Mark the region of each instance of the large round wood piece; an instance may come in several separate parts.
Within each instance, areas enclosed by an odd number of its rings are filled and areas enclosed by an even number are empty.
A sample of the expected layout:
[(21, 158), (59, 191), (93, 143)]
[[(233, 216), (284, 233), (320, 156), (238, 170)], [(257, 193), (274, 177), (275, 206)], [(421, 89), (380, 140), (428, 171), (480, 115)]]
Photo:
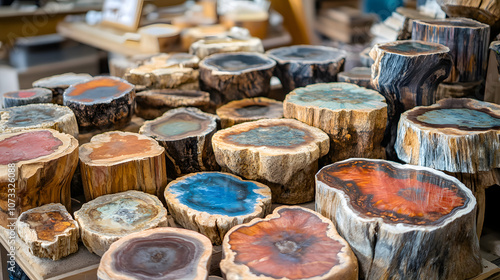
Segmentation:
[(354, 280), (358, 279), (358, 266), (357, 261), (349, 245), (337, 232), (331, 221), (311, 210), (300, 207), (283, 206), (278, 208), (264, 219), (255, 219), (249, 223), (237, 226), (230, 230), (224, 239), (223, 247), (224, 259), (220, 262), (221, 269), (226, 279), (278, 279), (282, 280), (297, 279), (339, 279)]
[(383, 160), (349, 159), (325, 167), (316, 174), (316, 210), (333, 221), (340, 235), (347, 240), (359, 261), (361, 279), (466, 279), (478, 275), (482, 270), (478, 239), (475, 232), (475, 223), (476, 201), (470, 190), (455, 178), (430, 168), (408, 165), (403, 165)]
[(369, 67), (355, 67), (350, 70), (346, 72), (340, 72), (338, 75), (338, 82), (343, 82), (355, 84), (359, 86), (371, 89), (372, 88), (371, 81), (371, 68)]
[(48, 103), (52, 103), (52, 91), (44, 88), (34, 88), (30, 89), (8, 92), (3, 94), (3, 107), (6, 108), (25, 105), (29, 104)]
[(197, 56), (202, 59), (213, 54), (220, 53), (249, 52), (263, 53), (264, 49), (262, 43), (262, 41), (258, 38), (251, 37), (246, 39), (240, 39), (227, 37), (225, 38), (214, 38), (202, 39), (192, 43), (189, 49), (189, 53)]
[(462, 17), (471, 18), (487, 24), (491, 26), (497, 25), (500, 20), (500, 6), (496, 0), (437, 0), (436, 2), (440, 5), (442, 10), (450, 17)]
[(218, 108), (216, 112), (221, 120), (221, 128), (227, 128), (236, 124), (263, 119), (283, 118), (283, 103), (269, 98), (259, 97), (261, 98), (255, 98), (232, 101)]
[(70, 86), (74, 84), (83, 82), (92, 79), (92, 75), (87, 74), (64, 73), (66, 74), (56, 75), (40, 79), (32, 83), (33, 88), (45, 88), (51, 90), (53, 95), (52, 102), (56, 104), (63, 105), (63, 94), (66, 89)]

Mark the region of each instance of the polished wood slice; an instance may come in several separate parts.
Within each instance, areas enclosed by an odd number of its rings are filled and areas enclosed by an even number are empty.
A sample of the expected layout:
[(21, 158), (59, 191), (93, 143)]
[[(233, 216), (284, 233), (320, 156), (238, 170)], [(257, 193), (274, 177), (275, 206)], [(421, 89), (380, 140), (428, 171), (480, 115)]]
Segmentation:
[(440, 5), (442, 10), (450, 17), (465, 17), (474, 19), (492, 26), (498, 23), (500, 19), (500, 7), (496, 0), (437, 0), (436, 2)]
[(247, 179), (262, 182), (271, 188), (273, 202), (288, 204), (297, 204), (314, 200), (314, 176), (318, 168), (318, 159), (328, 153), (329, 147), (329, 140), (328, 135), (319, 129), (291, 119), (268, 119), (239, 124), (217, 132), (212, 139), (216, 159), (223, 171), (228, 171)]
[[(0, 226), (6, 227), (8, 223), (8, 218), (17, 218), (23, 211), (50, 203), (62, 203), (67, 209), (71, 209), (70, 183), (78, 164), (78, 142), (73, 136), (50, 129), (36, 129), (22, 132), (0, 134)], [(12, 192), (12, 184), (15, 184), (15, 197), (9, 196)], [(14, 202), (16, 207), (9, 207), (9, 202)]]
[(490, 45), (490, 49), (494, 51), (497, 62), (497, 65), (499, 73), (500, 73), (500, 41), (492, 41)]
[(78, 223), (74, 220), (63, 205), (58, 203), (51, 203), (25, 211), (21, 215), (18, 219), (16, 224), (16, 228), (18, 235), (28, 246), (30, 253), (37, 257), (44, 258), (49, 258), (57, 260), (69, 255), (78, 251), (78, 243), (80, 235)]
[(338, 75), (338, 82), (343, 82), (355, 84), (359, 86), (371, 89), (373, 88), (371, 84), (371, 68), (367, 67), (355, 67), (350, 70), (346, 72), (340, 72)]
[(248, 223), (236, 226), (230, 230), (224, 239), (223, 248), (224, 257), (220, 265), (225, 279), (278, 279), (282, 280), (295, 279), (358, 279), (358, 266), (357, 261), (349, 245), (337, 232), (331, 221), (311, 210), (295, 206), (283, 206), (278, 208), (264, 219), (255, 219)]
[(266, 186), (257, 182), (243, 180), (239, 177), (228, 173), (214, 172), (203, 172), (186, 175), (170, 182), (165, 190), (165, 198), (170, 213), (178, 224), (187, 229), (197, 231), (208, 237), (214, 245), (221, 245), (226, 232), (236, 225), (248, 222), (255, 218), (262, 218), (271, 212), (271, 190)]
[(115, 241), (132, 233), (141, 232), (145, 230), (160, 227), (167, 226), (167, 211), (157, 197), (143, 192), (135, 191), (128, 191), (119, 193), (101, 196), (82, 205), (81, 209), (74, 213), (75, 219), (79, 223), (81, 230), (81, 239), (88, 250), (93, 253), (102, 256)]
[(140, 128), (139, 133), (150, 137), (156, 140), (159, 144), (165, 148), (168, 173), (169, 176), (174, 177), (195, 172), (217, 170), (219, 169), (212, 150), (211, 139), (217, 128), (217, 116), (203, 112), (196, 108), (187, 107), (175, 109), (168, 111), (162, 116), (154, 120), (145, 122), (143, 126)]
[(66, 74), (56, 75), (40, 79), (32, 83), (33, 88), (45, 88), (51, 90), (53, 95), (52, 102), (56, 104), (63, 105), (63, 94), (66, 89), (70, 86), (74, 84), (83, 82), (92, 79), (92, 75), (87, 74), (64, 73)]
[(470, 190), (455, 178), (430, 168), (408, 165), (403, 165), (383, 160), (349, 159), (325, 167), (316, 174), (316, 210), (333, 221), (340, 235), (349, 243), (359, 262), (361, 279), (466, 279), (478, 275), (482, 270), (478, 239), (475, 233), (475, 223), (476, 201)]
[(310, 84), (319, 83), (336, 82), (338, 73), (342, 71), (346, 56), (346, 52), (331, 47), (323, 46), (301, 45), (294, 45), (296, 46), (283, 47), (270, 50), (265, 53), (277, 62), (276, 73), (282, 84), (284, 90), (288, 92), (298, 87), (303, 87)]
[(263, 53), (264, 49), (262, 43), (262, 41), (258, 38), (253, 37), (241, 39), (234, 38), (228, 37), (223, 38), (214, 38), (202, 39), (192, 43), (189, 49), (189, 53), (195, 55), (201, 59), (202, 59), (213, 54), (220, 53), (249, 52)]
[(113, 244), (103, 256), (100, 263), (97, 275), (99, 280), (111, 280), (120, 279), (124, 280), (147, 279), (181, 279), (204, 280), (208, 279), (209, 267), (211, 262), (212, 246), (209, 239), (202, 235), (196, 232), (184, 229), (176, 228), (157, 228), (128, 235)]
[(137, 86), (140, 86), (149, 89), (172, 89), (195, 90), (199, 90), (199, 71), (192, 68), (186, 67), (170, 67), (163, 64), (145, 64), (135, 68), (129, 69), (124, 77), (127, 81)]
[(94, 136), (89, 143), (84, 144), (80, 146), (79, 154), (80, 160), (80, 168), (85, 196), (87, 201), (94, 199), (102, 195), (116, 193), (129, 190), (137, 190), (156, 195), (161, 196), (167, 183), (167, 178), (165, 158), (165, 149), (152, 139), (148, 137), (135, 133), (127, 132), (113, 131)]
[(49, 89), (41, 88), (33, 88), (29, 89), (9, 92), (3, 94), (3, 107), (6, 108), (31, 104), (46, 103), (52, 103), (52, 93)]
[(255, 98), (232, 101), (218, 108), (216, 112), (221, 120), (221, 128), (227, 128), (240, 123), (264, 119), (283, 118), (283, 103), (269, 98), (259, 97), (260, 98)]
[(385, 158), (385, 150), (381, 145), (387, 122), (387, 105), (383, 96), (375, 91), (347, 83), (322, 83), (307, 86), (303, 88), (297, 88), (288, 94), (284, 102), (284, 114), (286, 118), (293, 118), (312, 126), (316, 127), (327, 133), (330, 139), (330, 150), (324, 162), (328, 164), (341, 160), (353, 157), (380, 158)]

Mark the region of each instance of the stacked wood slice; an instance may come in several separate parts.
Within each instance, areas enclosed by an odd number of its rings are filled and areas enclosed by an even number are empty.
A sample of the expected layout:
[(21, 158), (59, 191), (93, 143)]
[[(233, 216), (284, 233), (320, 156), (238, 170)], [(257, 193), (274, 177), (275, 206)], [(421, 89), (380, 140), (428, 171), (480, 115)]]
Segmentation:
[(53, 97), (52, 102), (56, 104), (63, 105), (63, 94), (66, 89), (70, 86), (74, 84), (83, 82), (92, 79), (92, 75), (87, 74), (64, 73), (66, 74), (52, 76), (41, 79), (33, 82), (32, 86), (35, 88), (45, 88), (51, 90)]
[(446, 14), (451, 17), (466, 17), (471, 18), (492, 26), (498, 24), (500, 20), (500, 7), (495, 0), (486, 0), (482, 1), (474, 0), (437, 0), (437, 2), (441, 7)]
[(262, 41), (258, 38), (253, 37), (245, 38), (239, 38), (223, 37), (225, 38), (202, 39), (192, 43), (189, 49), (189, 53), (195, 55), (201, 59), (202, 59), (213, 54), (220, 53), (247, 52), (252, 52), (263, 53), (264, 49), (262, 43)]
[(8, 92), (3, 95), (3, 107), (6, 108), (25, 105), (29, 104), (48, 103), (52, 103), (52, 91), (44, 88), (32, 88), (34, 89), (29, 89), (17, 91)]
[(412, 38), (412, 32), (413, 24), (414, 20), (432, 20), (435, 18), (421, 12), (421, 11), (415, 9), (402, 7), (398, 7), (393, 13), (382, 22), (376, 24), (372, 27), (371, 32), (376, 36), (375, 41), (382, 42), (394, 41), (399, 40), (407, 40)]
[(338, 82), (342, 82), (355, 84), (359, 86), (371, 89), (373, 88), (371, 84), (371, 68), (367, 67), (355, 67), (350, 70), (346, 72), (340, 72), (338, 75)]
[(260, 97), (261, 98), (255, 98), (232, 101), (218, 108), (216, 112), (220, 119), (222, 128), (227, 128), (240, 123), (264, 119), (283, 118), (283, 103), (272, 99)]

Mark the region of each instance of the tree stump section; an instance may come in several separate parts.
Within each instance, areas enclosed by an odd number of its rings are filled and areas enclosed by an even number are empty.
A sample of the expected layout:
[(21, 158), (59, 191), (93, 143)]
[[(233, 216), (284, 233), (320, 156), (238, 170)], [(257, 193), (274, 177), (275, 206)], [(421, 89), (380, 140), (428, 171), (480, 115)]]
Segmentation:
[(216, 112), (220, 119), (222, 128), (227, 128), (237, 124), (263, 119), (283, 118), (283, 103), (272, 99), (260, 97), (261, 98), (255, 98), (232, 101), (218, 108)]
[(101, 196), (82, 205), (81, 209), (74, 213), (75, 219), (79, 223), (81, 230), (81, 239), (88, 250), (92, 253), (102, 256), (114, 242), (121, 238), (130, 234), (144, 231), (144, 230), (167, 226), (167, 211), (157, 197), (152, 195), (137, 191), (128, 191), (115, 194)]
[(385, 158), (385, 150), (381, 145), (387, 122), (387, 105), (383, 96), (376, 91), (363, 88), (353, 84), (343, 83), (325, 83), (323, 84), (315, 84), (302, 88), (298, 88), (288, 94), (284, 102), (284, 114), (286, 118), (293, 118), (312, 126), (318, 128), (327, 133), (330, 139), (330, 151), (324, 160), (326, 164), (353, 157), (380, 158)]
[(372, 48), (370, 47), (369, 47), (365, 49), (360, 53), (360, 61), (363, 67), (367, 67), (371, 69), (372, 64), (373, 66), (374, 61), (370, 56), (369, 54)]
[[(70, 135), (50, 129), (38, 129), (28, 131), (0, 134), (0, 226), (6, 227), (8, 223), (8, 218), (16, 218), (24, 211), (50, 203), (62, 203), (67, 209), (71, 209), (70, 183), (78, 164), (78, 141)], [(13, 184), (15, 185), (16, 195), (14, 199), (8, 195), (12, 193)], [(15, 208), (9, 206), (13, 199), (15, 203)]]
[(32, 89), (22, 90), (18, 91), (14, 91), (3, 94), (3, 107), (6, 108), (31, 104), (46, 103), (52, 103), (52, 91), (42, 88), (34, 88)]
[(214, 115), (202, 112), (201, 110), (194, 108), (179, 108), (168, 111), (162, 116), (154, 120), (145, 122), (138, 132), (144, 135), (148, 136), (156, 140), (159, 144), (165, 148), (166, 154), (167, 173), (172, 177), (175, 177), (195, 172), (217, 170), (219, 169), (213, 151), (211, 143), (211, 139), (217, 128), (217, 122), (218, 118)]
[(63, 133), (69, 134), (78, 139), (79, 131), (77, 121), (73, 111), (67, 107), (53, 104), (29, 104), (31, 105), (18, 106), (0, 110), (0, 133), (11, 133), (34, 129), (53, 129)]
[(499, 74), (500, 72), (500, 41), (493, 41), (490, 45), (490, 49), (494, 51), (496, 59), (497, 59), (497, 64)]
[(166, 167), (164, 149), (157, 142), (150, 138), (136, 133), (113, 131), (94, 136), (89, 143), (81, 145), (79, 153), (80, 161), (80, 167), (85, 197), (87, 201), (94, 199), (102, 195), (116, 193), (131, 190), (136, 190), (159, 196), (161, 196), (167, 183)]
[(228, 37), (224, 38), (202, 39), (191, 44), (189, 49), (189, 53), (195, 55), (201, 59), (203, 59), (211, 55), (219, 53), (249, 52), (262, 53), (264, 52), (262, 41), (258, 38), (252, 37), (245, 39), (239, 39)]
[(310, 84), (321, 83), (336, 82), (338, 73), (342, 71), (346, 56), (344, 51), (329, 47), (323, 46), (298, 45), (273, 49), (266, 52), (266, 54), (277, 62), (276, 75), (280, 80), (286, 93), (294, 89), (300, 87), (304, 87)]
[(498, 1), (492, 0), (479, 1), (477, 0), (437, 0), (437, 2), (441, 7), (441, 8), (448, 16), (453, 17), (462, 17), (471, 18), (492, 26), (498, 24), (500, 17), (500, 7), (497, 2)]
[(269, 214), (271, 209), (271, 190), (266, 186), (260, 183), (242, 180), (241, 178), (231, 174), (216, 172), (203, 172), (187, 175), (171, 182), (165, 190), (165, 199), (170, 213), (178, 224), (184, 228), (200, 232), (211, 240), (212, 244), (221, 245), (225, 235), (233, 226), (248, 222), (255, 218), (262, 218)]
[(211, 100), (218, 105), (234, 100), (260, 96), (267, 96), (270, 90), (270, 82), (276, 62), (263, 54), (255, 53), (242, 53), (224, 53), (211, 55), (200, 62), (200, 89), (207, 91), (211, 94)]
[(161, 54), (154, 56), (152, 56), (147, 64), (161, 65), (166, 68), (171, 67), (190, 68), (197, 69), (200, 59), (196, 55), (185, 53), (174, 53), (172, 54)]
[(146, 64), (135, 68), (131, 69), (125, 74), (124, 79), (137, 86), (142, 86), (148, 89), (170, 89), (193, 90), (199, 90), (199, 71), (192, 68), (176, 67), (170, 67), (163, 64), (159, 65), (153, 64)]
[(184, 229), (176, 228), (157, 228), (128, 235), (113, 244), (103, 256), (100, 263), (97, 275), (100, 280), (110, 280), (121, 279), (125, 280), (144, 279), (181, 279), (204, 280), (208, 279), (209, 267), (211, 262), (212, 246), (206, 237), (196, 232)]
[(484, 99), (484, 81), (482, 80), (477, 82), (455, 83), (440, 83), (435, 93), (436, 97), (436, 101), (443, 99), (450, 98), (465, 98)]
[(273, 203), (292, 204), (299, 204), (314, 200), (314, 175), (318, 169), (318, 159), (328, 153), (329, 147), (329, 139), (327, 134), (317, 128), (309, 126), (298, 121), (289, 119), (269, 119), (239, 124), (217, 132), (212, 139), (216, 159), (223, 171), (228, 171), (249, 180), (255, 180), (263, 183), (271, 188)]
[(35, 88), (44, 88), (48, 89), (52, 91), (52, 102), (59, 105), (63, 105), (63, 97), (64, 91), (74, 84), (80, 83), (92, 79), (92, 75), (86, 74), (64, 73), (66, 74), (52, 76), (37, 80), (31, 85)]
[(80, 235), (78, 223), (75, 221), (62, 204), (53, 204), (51, 203), (23, 212), (17, 221), (16, 226), (17, 232), (19, 236), (28, 246), (30, 253), (37, 257), (44, 258), (50, 258), (53, 260), (58, 260), (62, 258), (78, 251), (78, 242)]
[(349, 159), (325, 167), (316, 174), (317, 183), (316, 210), (332, 220), (340, 234), (349, 243), (359, 262), (361, 279), (467, 279), (478, 275), (482, 270), (478, 239), (475, 233), (475, 217), (476, 201), (471, 192), (457, 179), (430, 168), (399, 164), (383, 160)]
[(314, 211), (300, 207), (283, 206), (278, 208), (264, 219), (255, 219), (249, 223), (236, 226), (230, 230), (224, 239), (223, 248), (224, 257), (220, 265), (225, 279), (345, 279), (353, 280), (358, 279), (358, 266), (357, 261), (349, 245), (337, 232), (332, 222)]
[(371, 68), (367, 67), (356, 67), (349, 70), (351, 71), (345, 72), (340, 72), (338, 75), (338, 82), (342, 82), (355, 84), (359, 86), (371, 89), (373, 88), (371, 84)]
[(96, 77), (89, 81), (72, 85), (64, 93), (64, 105), (69, 107), (74, 112), (78, 122), (80, 130), (87, 131), (98, 129), (117, 129), (126, 126), (131, 120), (133, 113), (133, 107), (135, 95), (134, 86), (124, 80), (114, 77)]

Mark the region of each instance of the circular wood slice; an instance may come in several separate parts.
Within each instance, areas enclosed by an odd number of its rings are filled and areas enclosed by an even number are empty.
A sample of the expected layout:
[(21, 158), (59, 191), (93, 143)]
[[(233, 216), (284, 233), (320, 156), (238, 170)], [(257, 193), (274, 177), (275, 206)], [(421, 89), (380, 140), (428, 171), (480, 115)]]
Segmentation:
[(278, 208), (264, 219), (255, 219), (248, 223), (236, 226), (230, 230), (224, 239), (223, 248), (224, 259), (220, 262), (221, 269), (226, 279), (278, 279), (282, 280), (295, 279), (358, 279), (358, 266), (357, 261), (349, 245), (337, 232), (331, 221), (311, 210), (295, 206), (283, 206)]
[(494, 51), (497, 61), (498, 72), (500, 73), (500, 41), (492, 41), (490, 45), (490, 49)]
[(342, 71), (346, 55), (344, 51), (334, 48), (323, 46), (298, 45), (273, 49), (266, 52), (266, 54), (277, 62), (276, 75), (281, 81), (284, 90), (288, 92), (298, 87), (303, 87), (310, 84), (319, 83), (336, 82), (338, 73)]
[(52, 91), (44, 88), (34, 88), (30, 89), (8, 92), (3, 95), (3, 107), (6, 108), (25, 105), (29, 104), (48, 103), (52, 103)]
[(321, 130), (291, 119), (270, 119), (244, 123), (219, 131), (213, 136), (212, 142), (216, 159), (223, 171), (227, 170), (246, 179), (259, 181), (271, 187), (273, 202), (288, 204), (298, 204), (314, 200), (314, 176), (318, 168), (318, 159), (328, 153), (329, 147), (329, 136)]
[[(67, 209), (71, 209), (70, 183), (78, 164), (78, 142), (73, 136), (50, 129), (37, 129), (21, 132), (0, 134), (0, 225), (6, 227), (8, 223), (8, 218), (17, 218), (19, 214), (27, 210), (50, 203), (62, 203)], [(16, 173), (15, 182), (15, 199), (8, 195), (12, 183), (9, 176), (13, 169)], [(10, 215), (9, 206), (9, 199), (15, 202), (14, 216)], [(8, 164), (15, 164), (14, 168)]]
[(262, 43), (262, 41), (258, 38), (253, 37), (246, 39), (239, 39), (227, 37), (228, 38), (222, 38), (202, 39), (192, 43), (189, 49), (189, 53), (195, 55), (201, 59), (202, 59), (213, 54), (220, 53), (247, 52), (263, 53), (264, 49)]
[(213, 153), (211, 142), (212, 135), (217, 131), (217, 116), (211, 114), (205, 113), (198, 109), (190, 108), (179, 108), (168, 111), (162, 116), (154, 120), (145, 122), (143, 126), (140, 128), (139, 133), (150, 137), (156, 140), (159, 144), (165, 148), (166, 154), (168, 174), (173, 177), (195, 172), (215, 170), (219, 169)]
[(84, 244), (90, 252), (101, 256), (107, 251), (111, 244), (119, 239), (132, 233), (141, 232), (145, 230), (160, 227), (167, 226), (167, 211), (157, 197), (149, 194), (137, 191), (128, 191), (119, 193), (101, 196), (82, 205), (81, 209), (74, 213), (75, 219), (79, 224), (81, 229), (81, 237)]
[(316, 210), (333, 221), (340, 235), (348, 241), (359, 262), (361, 279), (465, 279), (478, 275), (482, 270), (478, 239), (475, 233), (475, 223), (476, 201), (470, 190), (455, 178), (430, 168), (408, 165), (403, 165), (383, 160), (349, 159), (325, 167), (316, 174)]
[(101, 259), (97, 275), (99, 280), (113, 280), (120, 279), (124, 280), (147, 279), (181, 279), (204, 280), (208, 279), (209, 267), (211, 262), (212, 246), (208, 238), (196, 232), (179, 228), (157, 228), (132, 234), (125, 237), (114, 243)]
[(80, 168), (85, 196), (87, 201), (94, 199), (102, 195), (115, 193), (130, 190), (137, 190), (156, 195), (161, 196), (167, 183), (166, 167), (164, 149), (157, 142), (150, 138), (136, 133), (114, 131), (96, 135), (91, 138), (90, 142), (80, 146), (79, 154), (80, 160)]
[(203, 172), (190, 174), (173, 181), (168, 185), (165, 191), (165, 198), (170, 213), (178, 224), (187, 229), (197, 231), (208, 237), (214, 245), (221, 245), (226, 232), (236, 225), (248, 222), (257, 217), (263, 218), (271, 211), (271, 190), (263, 184), (251, 181), (246, 181), (232, 174), (217, 172)]
[(371, 84), (371, 68), (367, 67), (356, 67), (346, 72), (340, 72), (338, 75), (338, 82), (343, 82), (355, 84), (359, 86), (371, 89), (373, 88)]
[(74, 84), (83, 82), (92, 79), (92, 75), (87, 74), (66, 73), (61, 75), (56, 75), (40, 79), (32, 83), (33, 88), (45, 88), (51, 90), (53, 95), (52, 102), (56, 104), (63, 105), (63, 94), (66, 89), (70, 86)]
[(134, 86), (124, 80), (114, 77), (96, 77), (91, 80), (70, 86), (64, 93), (64, 105), (69, 107), (74, 112), (81, 130), (103, 129), (102, 128), (108, 129), (119, 128), (127, 125), (131, 120), (133, 113), (133, 106), (135, 95)]
[(330, 163), (352, 157), (385, 158), (385, 151), (381, 144), (387, 123), (387, 105), (383, 96), (375, 91), (347, 83), (324, 83), (310, 85), (303, 88), (298, 88), (288, 94), (284, 102), (284, 114), (286, 118), (294, 118), (309, 125), (316, 127), (327, 133), (330, 138), (330, 149), (325, 163)]
[(159, 65), (153, 64), (146, 64), (135, 68), (131, 69), (125, 74), (124, 79), (137, 86), (143, 86), (149, 89), (172, 89), (195, 90), (199, 90), (199, 71), (192, 68), (185, 67), (169, 67), (164, 64)]
[(194, 69), (198, 68), (198, 66), (200, 59), (196, 56), (191, 54), (185, 53), (175, 53), (171, 54), (161, 54), (151, 57), (148, 64), (161, 65), (165, 67), (180, 67), (185, 68), (185, 67)]
[(74, 220), (63, 205), (58, 203), (51, 203), (23, 212), (16, 222), (16, 229), (19, 236), (28, 246), (30, 252), (35, 256), (42, 258), (49, 258), (57, 260), (69, 255), (78, 251), (78, 241), (80, 236), (78, 223)]
[(238, 53), (229, 53), (215, 54), (203, 59), (200, 63), (200, 88), (211, 93), (211, 101), (218, 105), (229, 101), (260, 96), (266, 96), (270, 90), (270, 81), (273, 74), (273, 70), (276, 64), (275, 61), (262, 54), (256, 53), (247, 53), (242, 52)]
[(9, 133), (41, 128), (48, 128), (56, 130), (60, 132), (69, 134), (77, 138), (79, 134), (78, 124), (75, 116), (72, 110), (67, 107), (53, 104), (28, 104), (30, 105), (18, 106), (0, 110), (0, 133)]
[(216, 112), (221, 120), (221, 128), (227, 128), (236, 124), (263, 119), (283, 118), (283, 103), (272, 99), (260, 97), (261, 98), (255, 98), (232, 101), (218, 108)]
[(437, 2), (441, 7), (441, 8), (448, 16), (453, 17), (465, 17), (474, 19), (492, 26), (499, 23), (500, 17), (500, 7), (496, 0), (485, 0), (481, 1), (471, 0), (437, 0)]

